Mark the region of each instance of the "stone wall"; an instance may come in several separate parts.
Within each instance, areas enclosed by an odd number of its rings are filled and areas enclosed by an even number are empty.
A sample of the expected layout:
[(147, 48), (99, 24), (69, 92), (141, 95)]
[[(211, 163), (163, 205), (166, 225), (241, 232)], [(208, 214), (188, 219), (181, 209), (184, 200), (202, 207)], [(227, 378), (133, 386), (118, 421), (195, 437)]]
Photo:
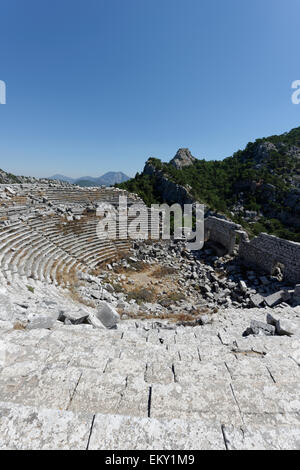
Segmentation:
[(284, 280), (293, 283), (300, 283), (300, 243), (284, 240), (274, 236), (262, 233), (251, 241), (243, 240), (240, 245), (239, 254), (241, 261), (247, 266), (262, 270), (271, 275), (278, 262), (283, 266), (283, 270)]
[(228, 253), (232, 254), (235, 246), (238, 242), (240, 236), (246, 236), (246, 233), (241, 230), (241, 226), (237, 224), (220, 218), (214, 217), (208, 217), (205, 221), (205, 239), (206, 241), (210, 240), (219, 243), (227, 249)]
[(245, 266), (271, 274), (278, 265), (283, 269), (284, 280), (291, 283), (300, 283), (300, 243), (293, 242), (263, 233), (256, 237), (250, 242), (246, 232), (242, 230), (241, 226), (229, 221), (215, 217), (208, 217), (205, 221), (205, 241), (210, 240), (219, 243), (227, 249), (228, 253), (232, 254), (236, 245), (239, 244), (239, 256), (240, 260)]

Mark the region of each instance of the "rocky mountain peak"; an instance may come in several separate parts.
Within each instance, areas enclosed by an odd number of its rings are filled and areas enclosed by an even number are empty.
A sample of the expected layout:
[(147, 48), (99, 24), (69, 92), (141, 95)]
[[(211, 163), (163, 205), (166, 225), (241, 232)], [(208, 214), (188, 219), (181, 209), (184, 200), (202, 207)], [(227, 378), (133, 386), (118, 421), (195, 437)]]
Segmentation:
[(173, 159), (169, 162), (178, 169), (192, 165), (196, 160), (197, 159), (193, 156), (188, 148), (180, 148), (177, 152)]

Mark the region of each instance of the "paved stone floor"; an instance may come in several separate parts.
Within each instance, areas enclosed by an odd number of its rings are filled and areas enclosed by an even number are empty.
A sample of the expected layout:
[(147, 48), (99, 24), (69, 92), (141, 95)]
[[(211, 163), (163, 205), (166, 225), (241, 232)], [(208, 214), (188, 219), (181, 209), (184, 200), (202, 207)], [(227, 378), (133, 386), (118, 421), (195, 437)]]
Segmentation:
[[(165, 329), (166, 324), (144, 321), (122, 321), (116, 330), (97, 330), (87, 325), (69, 326), (63, 325), (52, 330), (22, 330), (0, 329), (0, 449), (255, 449), (300, 449), (300, 339), (296, 337), (270, 337), (262, 336), (243, 338), (242, 334), (251, 319), (264, 320), (265, 310), (254, 309), (243, 311), (227, 310), (219, 314), (219, 320), (211, 325)], [(300, 322), (300, 314), (296, 310), (285, 312), (281, 309), (272, 315), (293, 315), (295, 321)]]

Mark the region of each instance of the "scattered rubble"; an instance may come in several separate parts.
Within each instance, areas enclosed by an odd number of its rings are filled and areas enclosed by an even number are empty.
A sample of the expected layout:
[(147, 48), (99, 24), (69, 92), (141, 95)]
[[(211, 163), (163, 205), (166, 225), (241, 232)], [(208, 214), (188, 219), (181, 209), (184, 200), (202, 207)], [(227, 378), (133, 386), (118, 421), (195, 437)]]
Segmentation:
[(260, 321), (254, 320), (251, 321), (250, 327), (245, 330), (243, 334), (244, 337), (251, 335), (255, 335), (278, 336), (291, 336), (296, 335), (300, 336), (300, 323), (295, 321), (295, 319), (284, 318), (276, 319), (269, 313), (267, 312), (266, 323)]

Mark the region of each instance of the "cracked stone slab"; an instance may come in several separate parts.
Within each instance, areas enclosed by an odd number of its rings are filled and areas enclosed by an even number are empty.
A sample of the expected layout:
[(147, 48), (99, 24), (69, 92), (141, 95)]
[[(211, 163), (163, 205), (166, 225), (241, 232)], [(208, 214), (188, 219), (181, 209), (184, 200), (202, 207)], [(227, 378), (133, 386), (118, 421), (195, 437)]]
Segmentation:
[(295, 426), (300, 426), (300, 413), (262, 413), (260, 414), (243, 414), (243, 421), (245, 425), (250, 427), (257, 426), (264, 426), (277, 427), (282, 425)]
[(267, 355), (265, 362), (267, 368), (274, 379), (276, 383), (287, 383), (300, 382), (300, 368), (292, 358), (288, 358), (283, 357), (279, 360), (276, 358), (268, 357)]
[(121, 394), (121, 399), (118, 404), (117, 409), (117, 413), (123, 415), (133, 416), (140, 417), (147, 417), (149, 412), (149, 399), (150, 389), (149, 384), (147, 384), (142, 380), (136, 379), (128, 384)]
[[(69, 363), (70, 366), (78, 368), (84, 368), (98, 369), (103, 372), (106, 366), (110, 356), (108, 352), (100, 350), (96, 351), (91, 350), (90, 352), (78, 353), (77, 351), (73, 351), (73, 354), (69, 353), (70, 362)], [(63, 356), (68, 357), (68, 351), (64, 351)], [(110, 351), (110, 354), (113, 355), (115, 351)]]
[(271, 380), (270, 374), (267, 368), (267, 365), (265, 360), (261, 358), (251, 357), (239, 356), (237, 361), (230, 361), (226, 362), (229, 372), (233, 380), (243, 377), (247, 378), (252, 377), (256, 377), (261, 379), (265, 379), (266, 383)]
[(224, 450), (225, 448), (221, 427), (213, 424), (209, 425), (201, 421), (195, 421), (191, 420), (187, 421), (176, 419), (165, 421), (149, 418), (138, 418), (118, 415), (108, 416), (98, 414), (95, 419), (90, 441), (89, 446), (89, 450), (100, 450), (104, 449), (119, 450), (214, 450)]
[(24, 386), (21, 391), (24, 396), (24, 403), (34, 402), (34, 404), (42, 406), (46, 403), (50, 408), (66, 409), (73, 394), (81, 375), (81, 371), (79, 369), (71, 367), (58, 367), (54, 366), (46, 367), (41, 374), (37, 374), (29, 377), (26, 381)]
[(122, 345), (121, 354), (120, 358), (130, 360), (139, 360), (145, 362), (152, 362), (173, 361), (174, 357), (179, 358), (177, 350), (174, 353), (172, 349), (173, 345), (168, 347), (167, 345), (168, 349), (164, 346), (153, 345), (148, 343), (144, 345), (129, 346), (125, 344)]
[(152, 364), (147, 364), (147, 366), (145, 374), (145, 381), (150, 384), (153, 383), (166, 384), (175, 382), (174, 381), (174, 374), (172, 368), (172, 364), (169, 365), (164, 363), (150, 363)]
[(87, 447), (92, 421), (92, 416), (83, 414), (75, 414), (71, 412), (45, 409), (38, 409), (34, 407), (27, 407), (10, 403), (6, 403), (0, 402), (0, 448), (3, 450), (76, 450), (83, 450)]
[(197, 345), (190, 345), (187, 343), (186, 345), (182, 344), (169, 345), (168, 350), (175, 360), (178, 360), (186, 362), (195, 361), (199, 360), (200, 361), (199, 349), (198, 349)]
[(46, 351), (38, 351), (35, 347), (31, 346), (23, 346), (5, 341), (0, 341), (0, 366), (5, 367), (13, 364), (17, 362), (32, 361), (36, 362), (41, 361), (46, 361), (48, 354)]
[(226, 362), (227, 360), (231, 360), (234, 358), (234, 354), (232, 353), (230, 348), (220, 344), (217, 346), (218, 345), (210, 346), (206, 346), (204, 347), (200, 345), (199, 350), (201, 361), (210, 362), (208, 361), (215, 363)]
[(140, 374), (144, 374), (146, 368), (146, 364), (142, 361), (134, 360), (136, 361), (121, 358), (119, 359), (114, 359), (109, 361), (105, 370), (105, 373), (109, 374), (110, 373), (116, 371), (125, 375), (125, 376), (132, 375)]
[(196, 384), (191, 384), (187, 387), (179, 383), (164, 385), (164, 386), (156, 384), (152, 387), (151, 404), (151, 416), (160, 419), (171, 419), (175, 417), (182, 419), (192, 418), (196, 419), (203, 415), (212, 416), (217, 417), (217, 422), (234, 424), (242, 422), (238, 406), (232, 393), (230, 385), (220, 380), (216, 380), (208, 377), (204, 380)]
[(232, 383), (232, 388), (237, 401), (242, 413), (254, 414), (273, 413), (281, 414), (282, 413), (300, 413), (300, 386), (299, 382), (278, 384), (273, 382), (267, 383), (255, 377), (251, 379), (237, 380)]
[(204, 380), (208, 377), (222, 378), (224, 381), (224, 383), (232, 381), (227, 368), (224, 362), (215, 364), (215, 363), (199, 361), (193, 361), (188, 364), (188, 367), (186, 364), (179, 362), (174, 362), (174, 369), (176, 381), (183, 384), (198, 383)]
[(261, 426), (234, 427), (224, 426), (223, 430), (226, 443), (228, 450), (300, 450), (300, 425), (296, 426), (282, 425), (277, 426), (259, 425)]
[(72, 368), (67, 368), (44, 367), (28, 374), (12, 376), (11, 374), (5, 374), (5, 368), (0, 377), (0, 395), (3, 400), (9, 401), (27, 406), (46, 406), (50, 408), (66, 409), (73, 394), (81, 374), (80, 370)]
[(6, 341), (23, 346), (30, 346), (34, 347), (38, 345), (43, 338), (47, 338), (51, 336), (51, 331), (47, 330), (11, 330), (6, 334), (5, 339)]
[(91, 370), (84, 370), (77, 385), (69, 405), (68, 409), (75, 412), (81, 412), (81, 411), (94, 414), (99, 413), (108, 414), (115, 413), (126, 385), (125, 379), (123, 385), (116, 385), (112, 383), (106, 383), (104, 378), (105, 374), (98, 372), (100, 371), (89, 369)]

